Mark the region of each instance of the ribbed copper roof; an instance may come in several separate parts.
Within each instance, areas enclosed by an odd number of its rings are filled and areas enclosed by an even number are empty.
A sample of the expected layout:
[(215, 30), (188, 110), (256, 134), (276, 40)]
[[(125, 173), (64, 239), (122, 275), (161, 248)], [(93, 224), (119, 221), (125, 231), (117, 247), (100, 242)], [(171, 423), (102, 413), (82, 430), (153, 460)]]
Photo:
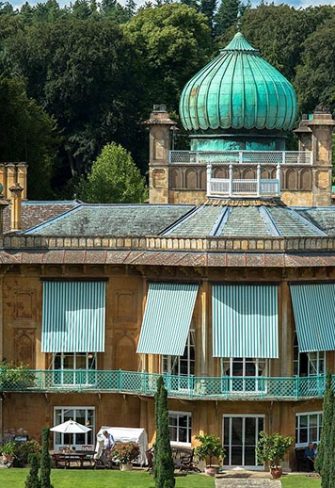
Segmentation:
[(187, 130), (230, 129), (265, 129), (288, 130), (293, 128), (297, 115), (297, 100), (295, 90), (289, 81), (275, 68), (262, 58), (257, 50), (251, 46), (241, 33), (237, 33), (228, 45), (220, 51), (219, 55), (196, 74), (185, 86), (182, 93), (180, 103), (180, 115), (183, 125)]

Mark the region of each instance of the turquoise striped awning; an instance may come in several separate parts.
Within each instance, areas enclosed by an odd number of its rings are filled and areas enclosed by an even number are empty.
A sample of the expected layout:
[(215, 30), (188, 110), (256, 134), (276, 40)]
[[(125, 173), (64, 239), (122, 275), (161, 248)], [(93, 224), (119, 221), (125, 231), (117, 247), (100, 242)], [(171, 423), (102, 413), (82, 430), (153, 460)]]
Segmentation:
[(276, 285), (240, 285), (221, 284), (212, 286), (212, 298), (213, 356), (231, 358), (243, 357), (258, 358), (278, 358), (278, 290)]
[(43, 286), (42, 341), (42, 352), (48, 353), (67, 352), (103, 352), (105, 340), (105, 306), (106, 282), (102, 281), (44, 281)]
[(290, 286), (295, 324), (298, 342), (299, 351), (303, 352), (326, 351), (335, 350), (335, 284), (323, 283), (325, 284), (295, 284)]
[(146, 307), (143, 319), (141, 331), (137, 349), (138, 353), (169, 355), (179, 356), (183, 355), (188, 335), (198, 290), (198, 284), (182, 283), (150, 283), (148, 293)]

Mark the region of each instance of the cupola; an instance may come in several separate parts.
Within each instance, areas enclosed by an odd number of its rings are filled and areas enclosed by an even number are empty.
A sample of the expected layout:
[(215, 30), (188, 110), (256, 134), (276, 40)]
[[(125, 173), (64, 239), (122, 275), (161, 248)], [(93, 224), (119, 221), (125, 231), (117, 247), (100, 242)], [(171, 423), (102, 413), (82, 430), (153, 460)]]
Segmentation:
[(297, 115), (297, 99), (295, 91), (290, 82), (275, 68), (262, 58), (258, 50), (251, 46), (242, 33), (238, 32), (227, 46), (221, 50), (219, 55), (193, 76), (183, 89), (180, 102), (180, 115), (182, 123), (185, 129), (191, 132), (191, 148), (195, 150), (220, 150), (235, 149), (266, 150), (285, 149), (284, 132), (292, 129), (296, 121)]

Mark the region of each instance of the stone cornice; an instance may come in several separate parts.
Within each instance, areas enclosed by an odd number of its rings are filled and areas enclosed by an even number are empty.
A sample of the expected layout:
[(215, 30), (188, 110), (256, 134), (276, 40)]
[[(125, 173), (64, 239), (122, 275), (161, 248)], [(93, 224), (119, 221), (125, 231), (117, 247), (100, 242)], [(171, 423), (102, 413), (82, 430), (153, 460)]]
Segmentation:
[(255, 238), (251, 237), (235, 238), (195, 237), (191, 238), (177, 237), (159, 237), (155, 236), (139, 237), (56, 237), (34, 236), (10, 235), (0, 239), (0, 248), (7, 252), (23, 250), (27, 251), (66, 250), (85, 250), (91, 252), (97, 250), (159, 251), (172, 252), (180, 251), (204, 253), (240, 252), (247, 253), (259, 252), (266, 253), (299, 253), (328, 252), (335, 253), (335, 237), (277, 237)]

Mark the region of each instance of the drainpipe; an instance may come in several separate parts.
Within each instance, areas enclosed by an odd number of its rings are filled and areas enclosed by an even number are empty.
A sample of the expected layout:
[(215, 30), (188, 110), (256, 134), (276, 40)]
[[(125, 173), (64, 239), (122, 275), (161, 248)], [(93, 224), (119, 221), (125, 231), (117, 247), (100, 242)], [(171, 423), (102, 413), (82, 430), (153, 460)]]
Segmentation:
[[(3, 361), (4, 358), (3, 353), (3, 340), (4, 336), (3, 325), (3, 275), (0, 275), (0, 361)], [(5, 200), (3, 193), (4, 187), (0, 182), (0, 247), (3, 247), (3, 236), (4, 232), (3, 219), (4, 210), (8, 204), (7, 200)], [(3, 406), (4, 400), (2, 394), (0, 397), (0, 443), (3, 439), (4, 432), (3, 419)]]

